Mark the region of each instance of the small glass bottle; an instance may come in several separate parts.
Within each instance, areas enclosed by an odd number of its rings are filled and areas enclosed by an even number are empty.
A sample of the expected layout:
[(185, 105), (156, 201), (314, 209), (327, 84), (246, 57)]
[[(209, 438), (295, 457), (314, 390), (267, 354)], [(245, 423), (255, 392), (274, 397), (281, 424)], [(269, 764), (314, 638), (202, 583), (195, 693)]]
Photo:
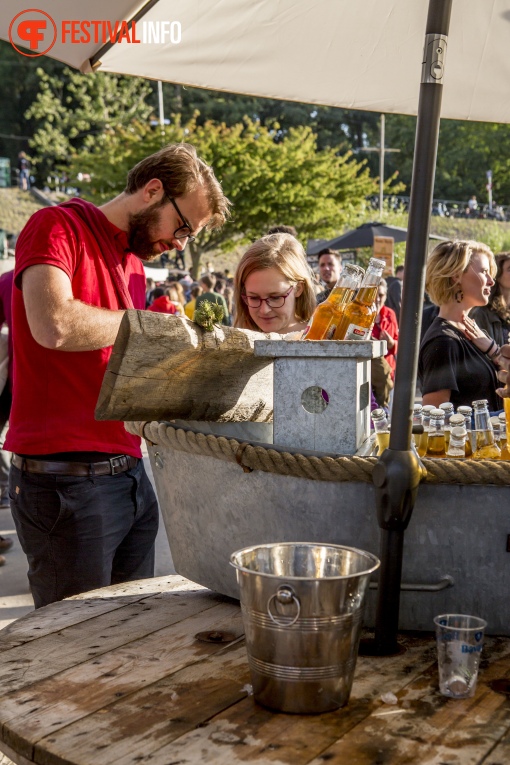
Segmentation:
[(439, 408), (443, 410), (445, 414), (445, 439), (446, 447), (448, 447), (450, 436), (451, 427), (450, 424), (450, 418), (454, 413), (454, 405), (450, 402), (445, 402), (441, 404), (440, 403)]
[(304, 338), (306, 340), (327, 340), (332, 339), (346, 305), (350, 303), (364, 276), (365, 270), (353, 264), (345, 264), (335, 286), (325, 301), (317, 306), (311, 320), (311, 324)]
[[(425, 431), (419, 434), (413, 435), (413, 440), (415, 444), (418, 455), (421, 457), (425, 456), (426, 450), (426, 444), (424, 439)], [(422, 405), (418, 404), (413, 407), (413, 426), (418, 425), (423, 426), (423, 409)]]
[(506, 416), (504, 412), (501, 412), (498, 417), (500, 425), (499, 436), (499, 444), (501, 451), (501, 459), (506, 461), (510, 461), (510, 450), (508, 445), (507, 432), (507, 427)]
[(432, 405), (425, 405), (422, 407), (423, 423), (423, 427), (424, 431), (422, 437), (420, 447), (420, 451), (424, 452), (423, 456), (425, 456), (427, 448), (428, 442), (428, 435), (430, 428), (430, 413), (436, 408)]
[(447, 458), (454, 459), (465, 459), (465, 450), (466, 452), (465, 444), (467, 436), (467, 429), (463, 426), (454, 426), (451, 430), (450, 439), (446, 455)]
[(462, 405), (457, 408), (457, 414), (462, 414), (465, 418), (465, 427), (467, 431), (468, 435), (466, 441), (466, 457), (472, 456), (473, 452), (476, 447), (476, 442), (474, 436), (474, 432), (472, 432), (472, 407), (466, 405)]
[(389, 429), (389, 425), (386, 413), (381, 407), (380, 409), (376, 409), (371, 412), (371, 416), (378, 446), (378, 456), (380, 456), (389, 445), (389, 440), (390, 434)]
[(428, 435), (428, 441), (426, 455), (427, 458), (442, 458), (446, 456), (444, 425), (444, 414), (443, 410), (434, 408), (430, 413), (430, 423)]
[(473, 402), (476, 437), (476, 448), (473, 454), (473, 459), (500, 459), (501, 455), (501, 451), (496, 443), (489, 413), (487, 400), (479, 400)]
[(471, 444), (469, 438), (469, 434), (468, 430), (466, 426), (466, 418), (462, 413), (458, 412), (450, 416), (450, 426), (451, 430), (455, 427), (463, 427), (466, 431), (465, 448), (465, 452), (464, 456), (469, 459), (472, 455), (472, 451)]
[(378, 288), (386, 262), (371, 257), (365, 276), (356, 296), (345, 308), (344, 312), (335, 332), (333, 339), (338, 340), (368, 340), (377, 314), (377, 309), (375, 303)]

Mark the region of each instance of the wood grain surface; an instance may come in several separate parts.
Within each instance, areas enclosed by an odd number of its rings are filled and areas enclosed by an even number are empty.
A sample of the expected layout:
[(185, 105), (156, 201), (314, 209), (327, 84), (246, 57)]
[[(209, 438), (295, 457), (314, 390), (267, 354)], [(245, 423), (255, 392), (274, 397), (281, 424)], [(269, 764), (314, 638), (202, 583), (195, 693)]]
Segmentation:
[(95, 413), (97, 420), (122, 420), (127, 421), (177, 419), (220, 421), (247, 421), (272, 422), (272, 359), (254, 356), (254, 339), (281, 339), (280, 335), (266, 334), (219, 325), (210, 333), (188, 319), (164, 314), (132, 310), (124, 315), (102, 385)]
[[(0, 749), (20, 765), (34, 762), (43, 765), (185, 765), (255, 763), (259, 765), (324, 765), (507, 765), (510, 761), (510, 702), (508, 696), (492, 691), (489, 681), (510, 676), (510, 638), (486, 638), (480, 678), (474, 698), (454, 701), (439, 695), (435, 642), (432, 634), (403, 634), (400, 639), (407, 651), (395, 657), (359, 657), (349, 705), (335, 712), (308, 716), (277, 714), (255, 704), (251, 691), (239, 604), (174, 576), (125, 584), (88, 593), (31, 613), (0, 632)], [(211, 631), (227, 631), (234, 637), (230, 643), (201, 642), (195, 635)], [(396, 704), (383, 703), (381, 695), (390, 692), (396, 695)]]

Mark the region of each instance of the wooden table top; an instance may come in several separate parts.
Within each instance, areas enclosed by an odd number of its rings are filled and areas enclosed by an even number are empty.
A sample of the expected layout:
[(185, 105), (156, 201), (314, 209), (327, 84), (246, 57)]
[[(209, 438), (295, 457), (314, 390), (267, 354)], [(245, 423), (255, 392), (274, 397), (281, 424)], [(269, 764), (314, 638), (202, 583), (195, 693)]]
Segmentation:
[[(42, 765), (178, 765), (255, 763), (259, 765), (482, 765), (508, 765), (510, 761), (510, 697), (491, 691), (489, 681), (510, 675), (510, 638), (486, 638), (481, 672), (475, 698), (451, 701), (438, 694), (434, 636), (402, 635), (407, 653), (391, 658), (359, 658), (350, 703), (338, 711), (315, 716), (276, 714), (257, 705), (249, 694), (250, 681), (239, 605), (175, 575), (110, 587), (51, 605), (21, 618), (0, 632), (0, 750), (20, 765), (35, 763)], [(232, 643), (222, 644), (198, 641), (196, 634), (211, 631), (228, 631), (236, 636)], [(384, 704), (380, 695), (391, 692), (397, 696), (397, 705)]]

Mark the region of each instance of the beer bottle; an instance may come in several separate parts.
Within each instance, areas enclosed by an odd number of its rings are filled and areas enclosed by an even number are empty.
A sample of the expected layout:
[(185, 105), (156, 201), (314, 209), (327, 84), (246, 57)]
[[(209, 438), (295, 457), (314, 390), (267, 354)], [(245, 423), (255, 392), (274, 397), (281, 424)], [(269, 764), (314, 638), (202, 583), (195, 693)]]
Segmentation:
[[(467, 429), (463, 426), (455, 426), (451, 428), (450, 439), (446, 456), (447, 458), (458, 459), (465, 459), (465, 451), (466, 447), (465, 444), (467, 436)], [(459, 417), (463, 415), (455, 415)]]
[(459, 406), (457, 410), (457, 414), (462, 414), (465, 419), (465, 427), (467, 431), (466, 446), (466, 457), (472, 456), (473, 452), (476, 447), (476, 442), (474, 438), (474, 434), (472, 431), (472, 407), (468, 406)]
[(442, 458), (446, 456), (444, 425), (444, 414), (443, 410), (433, 408), (430, 414), (430, 422), (426, 455), (427, 458)]
[(488, 400), (479, 400), (473, 402), (475, 424), (476, 448), (473, 454), (473, 459), (500, 459), (501, 455), (501, 451), (496, 443), (488, 409)]
[(461, 413), (457, 411), (457, 414), (451, 415), (449, 424), (451, 429), (461, 427), (466, 430), (465, 447), (465, 457), (469, 459), (472, 455), (472, 449), (469, 436), (470, 436), (471, 424), (471, 415), (469, 415), (469, 431), (466, 423), (466, 417)]
[(338, 340), (368, 340), (377, 314), (377, 309), (375, 305), (375, 299), (383, 271), (386, 266), (385, 262), (371, 257), (365, 276), (356, 296), (345, 308), (341, 319), (332, 338)]
[[(428, 436), (425, 431), (421, 434), (413, 435), (413, 439), (415, 444), (418, 455), (421, 457), (425, 456), (426, 450), (426, 439)], [(422, 405), (418, 404), (413, 407), (413, 425), (423, 425), (423, 409)]]
[(389, 429), (389, 425), (386, 413), (382, 408), (372, 410), (371, 416), (378, 446), (378, 456), (380, 456), (385, 449), (389, 447), (389, 440), (390, 434)]
[(423, 421), (423, 428), (424, 430), (421, 441), (420, 449), (424, 451), (423, 457), (425, 456), (427, 448), (428, 440), (428, 436), (430, 428), (430, 412), (436, 408), (432, 405), (424, 405), (422, 409)]
[(352, 299), (355, 292), (359, 287), (365, 272), (362, 268), (352, 264), (345, 264), (335, 286), (325, 301), (317, 306), (311, 320), (311, 324), (304, 338), (306, 340), (327, 340), (332, 338), (346, 306)]
[(501, 459), (506, 461), (510, 461), (510, 450), (508, 446), (507, 430), (507, 426), (506, 417), (504, 412), (499, 414), (500, 432), (499, 444), (501, 451)]
[(450, 402), (446, 402), (439, 405), (439, 408), (443, 410), (445, 414), (445, 428), (444, 426), (445, 434), (445, 439), (446, 447), (448, 447), (450, 435), (451, 428), (450, 423), (450, 418), (454, 413), (454, 405)]

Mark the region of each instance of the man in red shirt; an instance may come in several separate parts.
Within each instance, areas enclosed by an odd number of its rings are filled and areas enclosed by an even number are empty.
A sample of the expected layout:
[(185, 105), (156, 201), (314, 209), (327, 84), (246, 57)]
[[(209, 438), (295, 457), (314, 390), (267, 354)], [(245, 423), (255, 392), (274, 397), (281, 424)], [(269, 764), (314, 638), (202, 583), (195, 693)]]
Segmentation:
[(13, 401), (6, 448), (14, 453), (10, 481), (11, 507), (18, 535), (29, 562), (29, 578), (36, 608), (82, 591), (154, 575), (154, 543), (158, 522), (157, 502), (141, 460), (140, 439), (127, 433), (122, 422), (96, 422), (94, 411), (103, 377), (125, 308), (145, 309), (145, 279), (142, 261), (150, 261), (168, 249), (183, 248), (204, 226), (219, 227), (225, 220), (229, 205), (213, 172), (187, 143), (169, 146), (140, 162), (128, 174), (126, 190), (100, 208), (78, 199), (34, 213), (17, 240), (13, 295), (14, 359)]

